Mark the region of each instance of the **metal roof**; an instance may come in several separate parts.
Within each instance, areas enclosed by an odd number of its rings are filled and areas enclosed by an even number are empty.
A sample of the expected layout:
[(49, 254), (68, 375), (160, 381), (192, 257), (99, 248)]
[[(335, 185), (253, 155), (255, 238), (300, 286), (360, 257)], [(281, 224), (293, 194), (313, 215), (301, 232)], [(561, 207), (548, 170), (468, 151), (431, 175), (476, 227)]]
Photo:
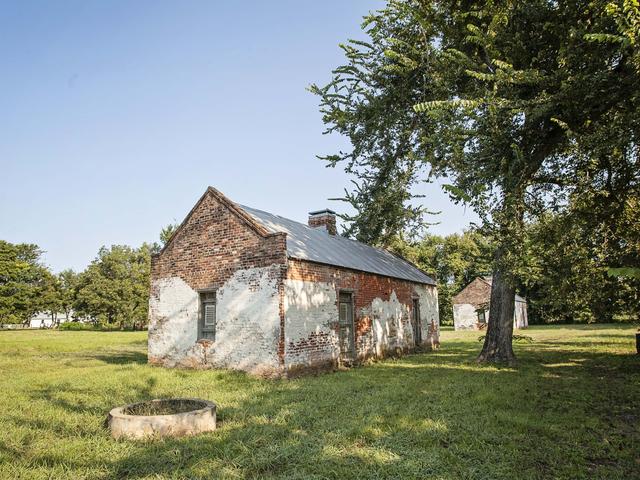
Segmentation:
[(342, 267), (425, 284), (436, 285), (435, 281), (409, 262), (385, 250), (377, 248), (337, 235), (331, 235), (324, 229), (316, 229), (295, 221), (276, 215), (249, 207), (237, 205), (253, 217), (263, 226), (272, 233), (283, 232), (287, 234), (287, 253), (289, 257)]

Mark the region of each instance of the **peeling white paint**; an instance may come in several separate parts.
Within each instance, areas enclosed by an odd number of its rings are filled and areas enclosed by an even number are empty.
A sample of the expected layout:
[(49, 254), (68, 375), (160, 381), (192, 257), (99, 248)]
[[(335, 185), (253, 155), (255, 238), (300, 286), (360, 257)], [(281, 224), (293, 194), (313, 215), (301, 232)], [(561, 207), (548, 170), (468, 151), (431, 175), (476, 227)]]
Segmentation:
[(398, 300), (396, 292), (392, 291), (388, 301), (385, 301), (380, 298), (376, 298), (372, 301), (370, 314), (372, 319), (373, 333), (375, 341), (374, 347), (377, 355), (382, 356), (387, 352), (397, 348), (401, 349), (413, 346), (413, 335), (410, 320), (410, 310), (409, 306), (403, 304)]
[(199, 294), (178, 277), (156, 280), (153, 285), (150, 306), (149, 356), (152, 360), (168, 366), (217, 367), (238, 369), (261, 374), (274, 374), (279, 370), (278, 345), (280, 327), (278, 281), (280, 266), (274, 265), (269, 267), (238, 270), (216, 291), (216, 341), (197, 341), (199, 301)]
[[(259, 374), (276, 375), (282, 372), (278, 351), (280, 332), (280, 325), (278, 281), (280, 277), (280, 266), (274, 265), (270, 267), (239, 270), (216, 291), (216, 341), (197, 341), (200, 294), (178, 277), (159, 279), (153, 282), (150, 304), (149, 353), (151, 361), (168, 366), (209, 367), (238, 369)], [(284, 291), (283, 305), (285, 318), (284, 344), (284, 365), (286, 369), (319, 366), (337, 363), (339, 356), (337, 289), (335, 283), (329, 283), (287, 279), (283, 281)], [(415, 344), (411, 322), (411, 306), (402, 303), (393, 290), (386, 301), (376, 297), (372, 303), (355, 313), (364, 326), (370, 320), (372, 325), (356, 335), (356, 352), (359, 358), (382, 356), (397, 349), (405, 350), (413, 348)], [(416, 285), (413, 293), (419, 297), (423, 344), (437, 345), (439, 336), (437, 294), (435, 287)]]
[[(476, 306), (468, 303), (462, 304), (453, 304), (453, 310), (454, 326), (455, 330), (477, 329), (478, 315)], [(514, 316), (514, 330), (528, 327), (527, 306), (525, 302), (515, 301)], [(490, 309), (485, 309), (485, 318), (487, 322), (489, 318)]]
[(217, 292), (217, 329), (212, 360), (216, 365), (250, 371), (272, 368), (277, 369), (279, 364), (277, 355), (280, 326), (278, 282), (279, 266), (239, 270)]
[[(338, 319), (336, 291), (335, 285), (328, 283), (286, 279), (284, 283), (285, 339), (285, 364), (288, 368), (294, 366), (308, 366), (313, 363), (332, 362), (338, 361), (338, 337), (333, 326)], [(302, 351), (297, 348), (301, 342), (315, 341), (315, 345)]]
[(477, 328), (478, 314), (474, 305), (464, 303), (466, 304), (454, 304), (453, 307), (454, 325), (456, 330), (475, 329)]
[[(317, 282), (286, 279), (284, 283), (285, 287), (284, 303), (285, 317), (285, 364), (286, 368), (304, 367), (325, 362), (337, 362), (340, 353), (337, 329), (338, 316), (337, 301), (337, 286), (333, 283)], [(411, 306), (403, 304), (398, 298), (396, 292), (392, 291), (387, 301), (376, 297), (369, 306), (358, 309), (356, 317), (362, 321), (371, 320), (371, 328), (356, 336), (356, 353), (359, 358), (374, 356), (381, 357), (391, 351), (412, 349), (415, 345), (411, 320)], [(439, 342), (439, 329), (437, 291), (435, 287), (415, 285), (415, 294), (419, 297), (423, 344), (435, 347)], [(359, 292), (355, 291), (356, 299)]]
[(439, 347), (440, 329), (438, 299), (437, 287), (433, 286), (420, 285), (415, 287), (414, 291), (418, 295), (420, 308), (420, 315), (423, 345), (433, 348)]
[(149, 310), (149, 322), (148, 351), (150, 358), (169, 359), (176, 359), (196, 342), (197, 338), (198, 313), (199, 305), (198, 293), (179, 277), (157, 279), (152, 283)]

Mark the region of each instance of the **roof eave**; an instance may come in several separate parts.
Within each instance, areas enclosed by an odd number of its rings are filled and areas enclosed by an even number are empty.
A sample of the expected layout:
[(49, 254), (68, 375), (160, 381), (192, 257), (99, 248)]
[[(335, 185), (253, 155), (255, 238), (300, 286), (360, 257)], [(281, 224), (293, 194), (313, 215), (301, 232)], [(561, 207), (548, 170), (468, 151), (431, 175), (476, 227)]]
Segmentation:
[(429, 276), (429, 281), (422, 281), (381, 273), (369, 271), (352, 267), (349, 267), (310, 259), (289, 254), (286, 254), (288, 258), (320, 265), (323, 265), (335, 268), (374, 275), (399, 280), (426, 285), (433, 286), (438, 286)]

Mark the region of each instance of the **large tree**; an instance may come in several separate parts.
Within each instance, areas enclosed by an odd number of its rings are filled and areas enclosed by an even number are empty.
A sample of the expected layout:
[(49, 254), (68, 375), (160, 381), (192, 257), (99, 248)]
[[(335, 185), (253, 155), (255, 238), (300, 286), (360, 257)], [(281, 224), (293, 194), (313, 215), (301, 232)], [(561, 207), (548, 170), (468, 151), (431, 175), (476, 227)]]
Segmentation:
[(385, 245), (401, 229), (417, 225), (422, 209), (411, 205), (411, 187), (417, 182), (437, 176), (447, 177), (451, 183), (446, 187), (454, 200), (467, 202), (479, 213), (487, 230), (496, 243), (489, 326), (479, 361), (515, 361), (512, 346), (514, 296), (518, 274), (526, 258), (523, 247), (527, 220), (550, 209), (563, 210), (575, 188), (585, 192), (608, 189), (611, 196), (637, 188), (639, 167), (637, 145), (640, 122), (637, 27), (637, 2), (567, 1), (472, 2), (468, 1), (390, 0), (387, 7), (366, 17), (363, 27), (370, 39), (343, 44), (347, 62), (334, 70), (332, 81), (324, 87), (310, 87), (320, 98), (327, 130), (348, 136), (353, 149), (326, 157), (332, 166), (340, 163), (357, 178), (355, 189), (344, 197), (358, 210), (348, 232), (360, 240)]
[(46, 281), (50, 274), (41, 262), (42, 251), (35, 244), (12, 244), (0, 239), (0, 323), (27, 323), (33, 315), (43, 308), (43, 294)]
[(599, 195), (591, 195), (586, 198), (573, 197), (567, 210), (556, 214), (545, 214), (527, 227), (527, 239), (525, 248), (528, 268), (521, 271), (520, 277), (524, 284), (524, 293), (528, 298), (530, 319), (537, 322), (607, 322), (621, 320), (640, 320), (640, 279), (628, 275), (614, 276), (609, 274), (612, 269), (626, 271), (631, 267), (640, 268), (640, 196), (620, 195), (613, 199), (604, 191)]
[(102, 247), (96, 258), (77, 279), (75, 308), (78, 313), (109, 325), (116, 325), (121, 328), (142, 326), (147, 322), (149, 286), (151, 245), (143, 244), (138, 250), (127, 246), (115, 245), (110, 248)]
[(73, 310), (73, 306), (76, 300), (77, 291), (79, 279), (79, 274), (71, 269), (65, 269), (57, 275), (60, 283), (60, 295), (59, 299), (61, 311), (64, 313), (66, 321), (70, 321)]
[(51, 326), (55, 328), (59, 326), (59, 319), (58, 314), (63, 312), (62, 297), (63, 293), (62, 284), (59, 277), (48, 271), (46, 271), (43, 277), (42, 286), (39, 296), (40, 311), (48, 313), (51, 319)]

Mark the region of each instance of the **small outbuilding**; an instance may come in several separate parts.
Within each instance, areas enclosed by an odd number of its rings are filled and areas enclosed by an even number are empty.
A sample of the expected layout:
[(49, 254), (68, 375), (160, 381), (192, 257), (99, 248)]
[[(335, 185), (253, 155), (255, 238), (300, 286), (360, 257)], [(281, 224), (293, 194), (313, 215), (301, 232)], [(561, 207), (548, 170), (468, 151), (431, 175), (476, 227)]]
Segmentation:
[(360, 362), (367, 358), (412, 351), (417, 347), (432, 348), (439, 343), (439, 322), (436, 284), (431, 277), (411, 263), (389, 252), (337, 235), (335, 213), (330, 210), (310, 212), (307, 225), (235, 203), (210, 186), (160, 253), (152, 258), (148, 351), (150, 362), (168, 367), (229, 368), (267, 376), (285, 376)]
[[(453, 307), (453, 317), (455, 330), (463, 330), (467, 329), (478, 330), (486, 327), (489, 318), (492, 277), (478, 277), (470, 283), (452, 299)], [(514, 300), (515, 304), (514, 317), (514, 330), (528, 327), (527, 308), (527, 304), (524, 298), (516, 294)]]

